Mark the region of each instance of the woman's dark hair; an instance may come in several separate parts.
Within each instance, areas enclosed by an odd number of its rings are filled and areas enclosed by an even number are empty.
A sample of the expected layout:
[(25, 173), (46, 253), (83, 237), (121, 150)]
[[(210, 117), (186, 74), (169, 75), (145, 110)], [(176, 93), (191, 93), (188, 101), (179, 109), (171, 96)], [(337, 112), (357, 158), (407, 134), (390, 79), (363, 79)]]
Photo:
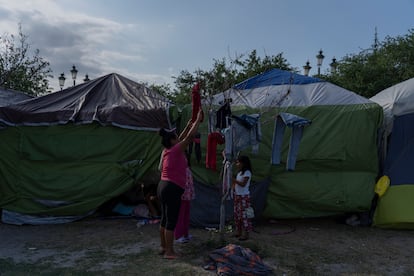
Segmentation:
[(242, 164), (241, 169), (241, 170), (243, 174), (246, 170), (250, 170), (248, 171), (252, 172), (252, 169), (250, 160), (248, 156), (246, 156), (242, 155), (237, 158), (237, 161)]
[(168, 149), (172, 147), (173, 146), (172, 141), (173, 139), (177, 139), (177, 135), (175, 131), (175, 129), (171, 130), (167, 130), (163, 128), (162, 127), (159, 131), (159, 134), (162, 138), (161, 143), (164, 147)]

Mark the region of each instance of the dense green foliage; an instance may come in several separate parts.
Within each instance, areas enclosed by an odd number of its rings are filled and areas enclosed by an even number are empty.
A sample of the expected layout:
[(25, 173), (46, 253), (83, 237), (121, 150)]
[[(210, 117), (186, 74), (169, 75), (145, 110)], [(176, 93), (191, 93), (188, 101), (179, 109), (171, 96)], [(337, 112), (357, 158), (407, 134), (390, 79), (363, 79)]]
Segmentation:
[(256, 50), (252, 50), (248, 56), (241, 55), (230, 61), (224, 58), (214, 61), (212, 69), (208, 71), (198, 70), (192, 73), (186, 70), (181, 71), (180, 75), (175, 78), (175, 90), (169, 94), (177, 104), (183, 104), (191, 102), (191, 89), (196, 82), (200, 82), (203, 93), (202, 97), (206, 98), (210, 96), (223, 91), (229, 88), (235, 84), (248, 78), (267, 71), (274, 68), (293, 71), (294, 70), (283, 56), (282, 53), (272, 56), (265, 55), (264, 59), (258, 56)]
[(48, 92), (48, 77), (53, 77), (50, 75), (51, 71), (48, 60), (47, 61), (39, 55), (40, 52), (37, 48), (31, 56), (30, 51), (30, 45), (27, 41), (27, 36), (22, 33), (21, 25), (19, 28), (19, 32), (17, 37), (11, 34), (6, 34), (0, 37), (0, 86), (6, 88), (24, 92), (31, 95), (40, 95)]
[(339, 63), (337, 72), (331, 75), (324, 75), (323, 78), (349, 90), (353, 91), (365, 97), (369, 98), (381, 91), (391, 86), (408, 79), (414, 77), (414, 29), (411, 29), (407, 35), (403, 36), (398, 36), (394, 38), (388, 37), (382, 42), (369, 49), (362, 50), (360, 53), (345, 56)]

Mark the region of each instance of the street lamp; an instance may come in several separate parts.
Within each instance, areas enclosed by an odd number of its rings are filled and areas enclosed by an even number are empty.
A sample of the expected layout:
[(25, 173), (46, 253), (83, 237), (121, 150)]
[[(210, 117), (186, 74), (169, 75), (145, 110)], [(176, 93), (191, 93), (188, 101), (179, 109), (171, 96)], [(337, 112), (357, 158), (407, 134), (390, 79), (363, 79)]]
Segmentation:
[(307, 76), (309, 75), (309, 72), (312, 67), (311, 68), (310, 63), (308, 60), (305, 65), (306, 66), (303, 66), (304, 71), (304, 75)]
[(78, 70), (77, 72), (77, 70), (74, 64), (71, 71), (70, 69), (70, 71), (72, 76), (73, 82), (73, 86), (75, 86), (75, 82)]
[[(321, 69), (322, 63), (325, 57), (323, 54), (322, 48), (318, 54), (317, 56), (316, 54), (318, 71), (317, 76), (320, 77), (321, 75)], [(330, 64), (330, 68), (331, 74), (335, 74), (339, 63), (337, 62), (335, 57), (333, 57), (332, 61)], [(308, 76), (311, 68), (313, 68), (310, 66), (309, 59), (303, 67), (305, 76)]]
[[(77, 85), (76, 84), (76, 81), (78, 70), (77, 70), (75, 65), (73, 65), (71, 70), (70, 71), (73, 81), (73, 86)], [(57, 79), (59, 79), (59, 83), (61, 90), (62, 90), (66, 79), (64, 75), (64, 73), (62, 73), (60, 77)], [(84, 79), (82, 80), (85, 82), (91, 81), (90, 80), (88, 74), (86, 74)]]
[(333, 57), (332, 62), (330, 64), (331, 70), (331, 74), (337, 73), (336, 72), (336, 71), (338, 64), (335, 57)]
[(61, 91), (62, 91), (64, 84), (66, 78), (65, 77), (63, 72), (58, 79), (59, 81), (59, 85), (61, 89)]
[(316, 56), (317, 60), (318, 72), (318, 76), (320, 76), (320, 68), (322, 64), (324, 57), (322, 49), (318, 52), (320, 53)]

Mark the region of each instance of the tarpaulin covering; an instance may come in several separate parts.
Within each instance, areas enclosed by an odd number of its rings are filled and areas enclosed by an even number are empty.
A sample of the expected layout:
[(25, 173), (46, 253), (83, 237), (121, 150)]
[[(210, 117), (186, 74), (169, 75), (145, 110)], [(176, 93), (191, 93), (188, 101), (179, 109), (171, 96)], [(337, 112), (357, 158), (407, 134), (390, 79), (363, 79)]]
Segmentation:
[(125, 128), (136, 129), (151, 129), (153, 130), (169, 126), (167, 114), (170, 104), (169, 100), (143, 85), (135, 82), (117, 74), (113, 73), (82, 84), (67, 89), (30, 100), (23, 103), (8, 106), (0, 109), (0, 123), (11, 126), (18, 125), (27, 125), (32, 126), (65, 124), (69, 122), (77, 124), (85, 124), (95, 122), (105, 125), (113, 125)]
[(379, 104), (383, 108), (384, 112), (384, 121), (385, 135), (389, 135), (393, 127), (394, 117), (414, 113), (414, 77), (405, 81), (401, 82), (386, 89), (378, 93), (374, 96), (370, 98), (370, 100)]
[(121, 194), (137, 184), (137, 181), (158, 165), (161, 148), (160, 138), (157, 132), (160, 127), (170, 127), (169, 120), (170, 103), (167, 99), (142, 85), (116, 74), (111, 74), (86, 83), (41, 97), (0, 108), (0, 121), (2, 125), (0, 132), (0, 208), (18, 213), (45, 216), (82, 216), (94, 210), (107, 201)]
[[(350, 212), (361, 212), (369, 210), (379, 169), (378, 154), (378, 133), (382, 123), (382, 110), (379, 105), (355, 93), (323, 80), (303, 76), (290, 72), (273, 69), (234, 86), (230, 89), (220, 93), (204, 102), (216, 112), (224, 102), (230, 103), (232, 115), (249, 114), (260, 114), (262, 137), (257, 155), (251, 147), (239, 153), (250, 156), (252, 164), (252, 181), (258, 183), (265, 179), (270, 179), (263, 216), (270, 218), (298, 218), (337, 215)], [(282, 113), (288, 113), (310, 120), (312, 124), (304, 128), (297, 152), (295, 169), (291, 171), (286, 169), (292, 133), (291, 128), (284, 130), (282, 147), (280, 152), (281, 164), (271, 165), (272, 139), (274, 134), (276, 117)], [(212, 183), (212, 177), (201, 166), (192, 166), (194, 178), (204, 183)], [(207, 124), (201, 124), (200, 131), (204, 140), (201, 147), (205, 147), (208, 128)], [(224, 146), (217, 146), (218, 163)]]
[(22, 92), (9, 89), (0, 88), (0, 106), (4, 106), (17, 103), (26, 100), (33, 98), (34, 97), (30, 96), (29, 95)]
[(384, 120), (382, 137), (383, 169), (381, 174), (389, 177), (390, 181), (390, 185), (383, 197), (379, 199), (374, 219), (374, 225), (385, 228), (414, 229), (414, 214), (412, 211), (414, 207), (414, 173), (413, 169), (414, 157), (414, 78), (402, 82), (385, 89), (370, 99), (376, 102), (382, 106), (384, 111)]

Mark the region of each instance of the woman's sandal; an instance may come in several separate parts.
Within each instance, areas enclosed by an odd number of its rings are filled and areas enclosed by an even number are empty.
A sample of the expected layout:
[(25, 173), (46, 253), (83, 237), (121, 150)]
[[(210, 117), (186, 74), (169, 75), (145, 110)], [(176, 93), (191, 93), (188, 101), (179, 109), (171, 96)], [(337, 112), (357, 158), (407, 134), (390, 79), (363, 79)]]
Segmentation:
[(237, 240), (242, 241), (248, 240), (248, 237), (247, 237), (243, 236), (245, 237), (241, 237)]
[(163, 257), (164, 259), (173, 260), (179, 258), (179, 256), (175, 255), (164, 255)]
[(181, 254), (177, 253), (173, 254), (175, 255), (168, 255), (164, 254), (163, 257), (164, 259), (173, 260), (181, 257)]

